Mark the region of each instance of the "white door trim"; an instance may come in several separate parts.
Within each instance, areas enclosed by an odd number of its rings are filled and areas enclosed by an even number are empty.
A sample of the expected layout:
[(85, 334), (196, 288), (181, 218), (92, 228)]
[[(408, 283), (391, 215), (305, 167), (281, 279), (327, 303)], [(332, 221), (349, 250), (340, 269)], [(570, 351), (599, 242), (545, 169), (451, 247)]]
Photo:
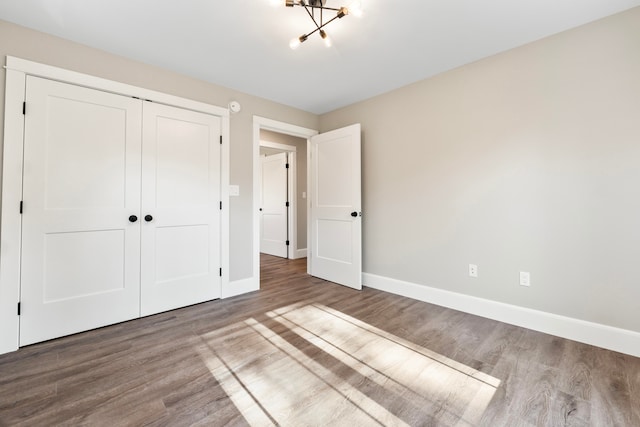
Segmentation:
[(260, 146), (263, 147), (278, 149), (285, 151), (291, 152), (295, 152), (297, 151), (297, 147), (292, 145), (277, 143), (276, 142), (264, 141), (260, 140)]
[(307, 139), (307, 147), (309, 147), (308, 138), (319, 133), (317, 130), (307, 128), (258, 116), (253, 116), (253, 252), (253, 289), (259, 289), (260, 285), (260, 217), (259, 213), (260, 201), (260, 132), (262, 129)]
[(19, 318), (17, 314), (17, 305), (19, 301), (20, 289), (21, 217), (19, 210), (22, 193), (23, 139), (24, 117), (22, 110), (26, 85), (26, 76), (31, 75), (128, 96), (151, 100), (155, 102), (219, 116), (222, 122), (221, 181), (221, 199), (224, 208), (221, 217), (221, 260), (223, 271), (222, 288), (228, 287), (229, 267), (229, 212), (228, 208), (229, 166), (229, 113), (228, 109), (101, 78), (10, 56), (6, 56), (6, 73), (4, 137), (2, 181), (2, 207), (0, 255), (0, 354), (17, 350), (19, 343)]
[(288, 228), (288, 232), (290, 243), (288, 250), (288, 259), (295, 259), (298, 251), (297, 214), (297, 154), (294, 150), (288, 153), (288, 162), (290, 166), (287, 172), (288, 184), (289, 215)]

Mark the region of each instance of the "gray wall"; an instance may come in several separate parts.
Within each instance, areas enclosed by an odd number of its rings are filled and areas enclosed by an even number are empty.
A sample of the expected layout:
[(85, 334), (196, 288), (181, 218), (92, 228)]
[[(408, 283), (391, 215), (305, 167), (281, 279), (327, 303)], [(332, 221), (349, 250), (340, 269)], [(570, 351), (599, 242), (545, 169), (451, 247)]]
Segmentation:
[[(230, 239), (231, 281), (252, 277), (252, 172), (253, 114), (313, 129), (318, 129), (318, 116), (286, 106), (151, 66), (18, 26), (4, 21), (0, 21), (0, 59), (9, 55), (142, 87), (219, 106), (226, 107), (231, 100), (239, 101), (243, 108), (239, 114), (232, 114), (230, 120), (231, 154), (230, 182), (241, 187), (240, 197), (231, 197), (230, 202)], [(3, 126), (5, 73), (4, 69), (0, 69), (0, 125)], [(238, 72), (249, 72), (252, 70), (238, 70)], [(2, 135), (0, 135), (0, 148), (2, 145)], [(219, 64), (226, 67), (234, 64)]]
[(292, 145), (296, 147), (296, 177), (297, 193), (296, 197), (297, 209), (297, 245), (298, 249), (307, 249), (307, 200), (302, 197), (302, 193), (307, 191), (307, 139), (265, 130), (261, 130), (260, 138), (264, 141), (274, 142), (288, 145)]
[[(370, 273), (640, 332), (640, 89), (640, 7), (460, 68), (377, 97), (321, 116), (321, 132), (360, 122), (363, 129), (363, 232), (364, 270)], [(518, 286), (520, 270), (531, 272), (531, 288)], [(468, 278), (468, 263), (479, 264), (479, 278)]]

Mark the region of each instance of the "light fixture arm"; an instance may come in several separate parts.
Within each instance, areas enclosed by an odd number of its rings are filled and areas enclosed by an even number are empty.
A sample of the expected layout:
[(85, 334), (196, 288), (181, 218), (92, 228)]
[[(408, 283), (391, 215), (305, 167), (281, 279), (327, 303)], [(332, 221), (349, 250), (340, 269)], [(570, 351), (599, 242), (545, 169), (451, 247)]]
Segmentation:
[(316, 29), (304, 35), (307, 37), (308, 37), (317, 32), (321, 30), (330, 23), (334, 21), (335, 20), (340, 18), (337, 14), (336, 16), (330, 19), (330, 20), (319, 25), (314, 21), (314, 22), (316, 25)]
[[(312, 20), (318, 29), (320, 27), (316, 21), (314, 13), (312, 13), (314, 10), (312, 5), (311, 7), (311, 11), (309, 10), (309, 6), (305, 5), (302, 5), (309, 16)], [(321, 11), (321, 15), (320, 20), (321, 24), (319, 25), (322, 25), (322, 8)]]
[[(330, 46), (330, 43), (326, 33), (322, 29), (335, 20), (343, 17), (349, 14), (349, 11), (347, 7), (336, 8), (324, 6), (325, 0), (286, 0), (284, 4), (288, 7), (300, 6), (303, 7), (313, 22), (315, 26), (314, 30), (299, 37), (293, 40), (291, 46), (293, 49), (303, 42), (307, 40), (308, 37), (317, 32), (329, 43), (326, 45)], [(326, 9), (337, 13), (325, 23), (323, 14)], [(316, 10), (319, 10), (320, 17), (319, 22), (316, 18)]]

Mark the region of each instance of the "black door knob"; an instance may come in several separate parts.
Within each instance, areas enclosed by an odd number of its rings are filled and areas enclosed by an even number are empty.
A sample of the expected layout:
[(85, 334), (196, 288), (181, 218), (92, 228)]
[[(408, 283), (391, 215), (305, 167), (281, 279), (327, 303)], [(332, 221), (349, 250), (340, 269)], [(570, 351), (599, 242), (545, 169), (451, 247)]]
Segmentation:
[(138, 219), (139, 218), (135, 215), (130, 215), (132, 216), (128, 216), (130, 217), (128, 218), (131, 223), (135, 223)]
[(147, 214), (144, 218), (146, 222), (149, 222), (153, 220), (153, 217), (151, 215)]
[(358, 213), (354, 211), (354, 212), (351, 213), (352, 218), (353, 217), (357, 217), (358, 215)]

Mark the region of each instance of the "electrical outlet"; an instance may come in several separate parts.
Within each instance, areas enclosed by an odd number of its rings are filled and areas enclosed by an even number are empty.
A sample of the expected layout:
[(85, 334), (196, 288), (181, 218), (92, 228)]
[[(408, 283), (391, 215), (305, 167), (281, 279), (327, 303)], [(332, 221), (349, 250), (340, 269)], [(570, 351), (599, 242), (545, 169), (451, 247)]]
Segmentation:
[(530, 285), (530, 273), (528, 272), (520, 272), (520, 285), (529, 287)]
[(472, 277), (478, 277), (478, 266), (473, 264), (469, 264), (469, 276)]

